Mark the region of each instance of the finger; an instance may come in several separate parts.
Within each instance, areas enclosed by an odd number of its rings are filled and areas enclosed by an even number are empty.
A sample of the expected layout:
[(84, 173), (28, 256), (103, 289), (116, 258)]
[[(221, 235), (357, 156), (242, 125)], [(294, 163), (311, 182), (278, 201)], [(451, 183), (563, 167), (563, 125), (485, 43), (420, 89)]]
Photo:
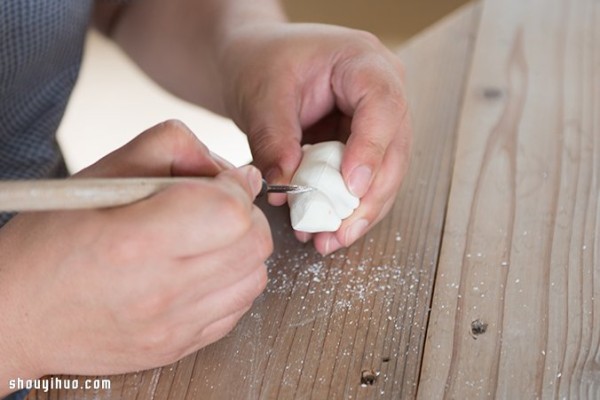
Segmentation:
[(312, 238), (313, 236), (311, 233), (298, 231), (294, 231), (295, 236), (300, 242), (305, 243), (309, 242)]
[(367, 231), (384, 217), (392, 206), (408, 167), (408, 160), (404, 153), (402, 139), (397, 139), (392, 145), (384, 158), (380, 173), (376, 176), (371, 189), (361, 200), (359, 207), (348, 219), (344, 220), (340, 228), (336, 233), (336, 237), (339, 243), (348, 246), (355, 242), (360, 236), (364, 235)]
[(313, 238), (313, 243), (315, 248), (321, 255), (326, 256), (340, 249), (344, 246), (338, 241), (334, 232), (321, 232), (315, 234)]
[(77, 176), (103, 176), (107, 177), (146, 176), (213, 176), (226, 169), (222, 161), (215, 158), (204, 144), (180, 121), (170, 120), (159, 124), (147, 130), (119, 149), (111, 153), (93, 165), (80, 172)]
[(211, 151), (210, 154), (211, 156), (217, 163), (222, 169), (222, 170), (233, 169), (235, 168), (235, 166), (227, 160), (220, 156), (218, 154)]
[(405, 146), (408, 150), (410, 137), (402, 129), (406, 124), (405, 120), (407, 111), (399, 69), (395, 67), (395, 63), (387, 60), (359, 60), (349, 63), (334, 75), (332, 82), (338, 105), (343, 112), (352, 116), (351, 134), (348, 140), (342, 163), (341, 170), (350, 191), (358, 197), (364, 197), (378, 172), (389, 145), (396, 136), (404, 136)]
[[(254, 159), (254, 163), (263, 173), (266, 180), (271, 184), (288, 184), (300, 162), (302, 154), (300, 144), (302, 133), (297, 112), (296, 99), (291, 91), (271, 90), (263, 95), (259, 94), (246, 111), (244, 122), (247, 132)], [(269, 202), (273, 205), (285, 204), (286, 196), (282, 194), (269, 194)]]
[(384, 217), (394, 204), (395, 198), (408, 167), (408, 161), (403, 152), (403, 144), (399, 138), (393, 142), (384, 158), (380, 172), (375, 178), (371, 190), (362, 198), (359, 206), (350, 217), (343, 221), (337, 232), (318, 233), (313, 239), (315, 247), (321, 254), (329, 254), (343, 247), (349, 246), (368, 231)]
[(179, 282), (175, 282), (187, 296), (181, 297), (180, 301), (183, 303), (191, 301), (195, 301), (206, 293), (217, 291), (232, 285), (254, 271), (257, 265), (262, 265), (273, 251), (273, 242), (267, 219), (257, 207), (253, 215), (253, 228), (242, 237), (230, 245), (214, 251), (195, 257), (189, 257), (183, 260), (177, 269), (177, 273), (181, 278)]
[(171, 186), (148, 199), (129, 206), (99, 211), (114, 217), (114, 228), (106, 232), (106, 239), (114, 248), (114, 243), (123, 243), (122, 247), (115, 250), (118, 254), (123, 253), (125, 258), (129, 254), (134, 255), (139, 252), (146, 252), (149, 247), (156, 253), (176, 257), (188, 257), (229, 246), (249, 231), (252, 227), (253, 200), (261, 185), (260, 174), (256, 168), (249, 166), (236, 170), (228, 170), (221, 173), (215, 178), (201, 178)]
[(202, 317), (203, 325), (210, 324), (236, 312), (246, 309), (252, 305), (254, 300), (263, 292), (267, 284), (267, 267), (263, 264), (258, 267), (249, 275), (243, 279), (228, 287), (212, 293), (198, 300), (194, 314)]
[(222, 338), (230, 332), (232, 331), (239, 321), (251, 308), (251, 306), (235, 312), (211, 324), (200, 330), (187, 354), (190, 354)]
[(181, 349), (176, 349), (174, 353), (167, 355), (169, 362), (174, 362), (220, 339), (232, 330), (241, 318), (252, 306), (248, 306), (231, 314), (211, 323), (207, 324), (196, 314), (191, 315), (183, 313), (182, 318), (179, 323), (172, 326), (171, 331), (176, 333), (179, 338), (175, 339), (181, 343)]
[(345, 237), (343, 241), (338, 238), (339, 234), (336, 232), (324, 232), (318, 233), (314, 236), (313, 240), (316, 250), (324, 256), (328, 255), (342, 248), (350, 246), (359, 238), (365, 234), (387, 215), (394, 203), (394, 198), (389, 198), (381, 208), (379, 213), (370, 224), (367, 219), (360, 220), (360, 223), (354, 222), (349, 222), (350, 227), (346, 227), (342, 226), (338, 232), (342, 230), (351, 231), (355, 232), (356, 238), (346, 244), (345, 244), (344, 240), (348, 240), (346, 236), (352, 236), (352, 234), (344, 233)]
[[(262, 188), (262, 176), (259, 170), (257, 170), (253, 165), (248, 165), (239, 168), (226, 170), (217, 175), (215, 181), (223, 184), (225, 188), (236, 192), (240, 195), (248, 200), (251, 206)], [(243, 195), (239, 190), (240, 188), (244, 191)]]

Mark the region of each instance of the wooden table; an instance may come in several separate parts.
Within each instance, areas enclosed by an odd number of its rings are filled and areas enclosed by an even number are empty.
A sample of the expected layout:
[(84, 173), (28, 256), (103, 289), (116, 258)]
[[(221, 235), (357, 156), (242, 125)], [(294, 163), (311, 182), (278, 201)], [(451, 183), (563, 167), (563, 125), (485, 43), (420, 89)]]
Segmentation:
[(392, 212), (376, 229), (350, 248), (325, 259), (292, 238), (284, 210), (269, 210), (277, 248), (269, 263), (270, 283), (266, 291), (232, 334), (217, 343), (170, 366), (140, 373), (111, 377), (111, 391), (72, 391), (30, 394), (30, 399), (242, 399), (457, 398), (600, 398), (600, 308), (597, 304), (600, 284), (600, 212), (600, 2), (593, 0), (489, 0), (468, 5), (412, 40), (398, 52), (407, 65), (407, 90), (412, 107), (415, 141), (411, 169)]

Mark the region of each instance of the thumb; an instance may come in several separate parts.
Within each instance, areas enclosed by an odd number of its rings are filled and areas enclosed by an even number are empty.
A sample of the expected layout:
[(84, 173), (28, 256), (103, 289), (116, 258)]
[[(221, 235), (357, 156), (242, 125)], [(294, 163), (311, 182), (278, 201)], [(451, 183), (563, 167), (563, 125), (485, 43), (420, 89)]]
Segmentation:
[(125, 145), (79, 173), (78, 176), (89, 176), (121, 177), (134, 176), (138, 177), (147, 176), (214, 176), (223, 170), (229, 168), (222, 159), (215, 156), (193, 133), (187, 126), (177, 120), (170, 120), (159, 124), (147, 130)]
[[(296, 111), (297, 108), (293, 99), (283, 100), (283, 96), (272, 95), (264, 99), (257, 101), (247, 112), (247, 123), (242, 127), (247, 133), (255, 164), (262, 172), (268, 183), (273, 184), (288, 184), (301, 161), (302, 153), (300, 144), (302, 135), (302, 131)], [(269, 202), (273, 205), (283, 205), (286, 200), (286, 194), (269, 194)]]

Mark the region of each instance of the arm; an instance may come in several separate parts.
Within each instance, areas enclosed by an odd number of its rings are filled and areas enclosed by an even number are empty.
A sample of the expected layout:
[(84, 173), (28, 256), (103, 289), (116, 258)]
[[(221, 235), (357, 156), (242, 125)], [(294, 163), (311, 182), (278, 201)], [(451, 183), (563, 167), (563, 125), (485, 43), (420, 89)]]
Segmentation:
[[(300, 162), (302, 143), (337, 139), (347, 143), (340, 168), (345, 182), (353, 194), (361, 199), (360, 207), (334, 233), (324, 232), (314, 235), (298, 232), (297, 237), (303, 241), (313, 239), (317, 250), (325, 254), (350, 245), (382, 219), (392, 206), (407, 168), (412, 137), (403, 87), (403, 73), (400, 61), (371, 34), (346, 28), (317, 24), (287, 24), (275, 0), (179, 0), (175, 1), (149, 0), (131, 4), (121, 15), (111, 34), (149, 74), (176, 94), (229, 116), (247, 134), (255, 163), (271, 183), (289, 183)], [(269, 199), (273, 205), (283, 204), (286, 197), (273, 195)]]
[(107, 177), (191, 175), (206, 176), (192, 182), (175, 185), (139, 202), (110, 209), (28, 213), (18, 214), (0, 230), (0, 389), (0, 398), (11, 389), (7, 386), (10, 379), (30, 379), (49, 374), (104, 375), (147, 369), (171, 363), (219, 339), (232, 329), (266, 285), (267, 274), (264, 262), (273, 247), (266, 217), (252, 203), (261, 186), (260, 173), (253, 167), (232, 169), (223, 164), (180, 123), (168, 122), (156, 126), (79, 174), (86, 177)]
[(103, 1), (97, 2), (94, 18), (95, 26), (121, 46), (140, 67), (159, 84), (179, 97), (222, 114), (226, 113), (224, 108), (222, 92), (223, 78), (217, 61), (221, 47), (232, 32), (231, 28), (253, 23), (280, 22), (286, 20), (277, 0), (256, 0), (250, 1), (228, 0), (147, 0), (121, 4)]

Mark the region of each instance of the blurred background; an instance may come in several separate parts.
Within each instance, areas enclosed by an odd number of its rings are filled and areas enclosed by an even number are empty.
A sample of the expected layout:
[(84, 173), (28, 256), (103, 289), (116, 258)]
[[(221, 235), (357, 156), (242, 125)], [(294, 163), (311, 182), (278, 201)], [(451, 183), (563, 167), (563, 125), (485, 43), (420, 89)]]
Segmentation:
[[(110, 42), (92, 31), (89, 36), (81, 74), (58, 135), (69, 169), (74, 173), (127, 142), (147, 128), (166, 119), (177, 118), (185, 122), (210, 149), (237, 165), (242, 165), (252, 161), (246, 138), (231, 121), (177, 99), (164, 91), (147, 78), (123, 53)], [(372, 32), (380, 38), (390, 49), (397, 49), (402, 43), (468, 1), (466, 0), (422, 0), (418, 1), (402, 0), (283, 0), (284, 7), (293, 22), (320, 22), (347, 26)]]
[(291, 19), (300, 22), (318, 22), (342, 25), (369, 31), (377, 35), (382, 41), (390, 46), (396, 46), (460, 6), (468, 2), (467, 0), (352, 0), (283, 0), (282, 2)]

